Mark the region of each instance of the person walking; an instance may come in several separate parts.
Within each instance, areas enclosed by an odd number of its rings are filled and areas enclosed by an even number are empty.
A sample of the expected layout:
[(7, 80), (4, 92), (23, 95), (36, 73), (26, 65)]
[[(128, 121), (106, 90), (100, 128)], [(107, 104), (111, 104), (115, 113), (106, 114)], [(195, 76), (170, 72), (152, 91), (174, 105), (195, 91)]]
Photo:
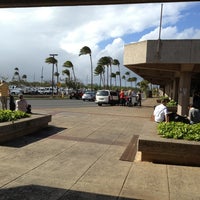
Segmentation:
[(3, 111), (4, 110), (8, 109), (7, 108), (7, 99), (9, 95), (9, 87), (7, 83), (3, 80), (1, 80), (0, 87), (0, 97)]

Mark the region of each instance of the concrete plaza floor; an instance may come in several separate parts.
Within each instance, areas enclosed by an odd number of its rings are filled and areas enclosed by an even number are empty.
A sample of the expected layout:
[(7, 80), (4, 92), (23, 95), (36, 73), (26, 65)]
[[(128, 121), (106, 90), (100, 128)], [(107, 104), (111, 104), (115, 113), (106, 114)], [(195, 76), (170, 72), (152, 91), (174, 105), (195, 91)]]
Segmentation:
[(62, 108), (53, 109), (33, 110), (33, 112), (52, 114), (52, 121), (47, 128), (35, 133), (12, 141), (0, 146), (0, 200), (86, 200), (90, 199), (95, 200), (129, 200), (133, 199), (154, 200), (200, 200), (200, 167), (194, 167), (157, 164), (140, 161), (140, 153), (138, 153), (134, 162), (123, 161), (119, 159), (128, 145), (133, 135), (147, 135), (150, 137), (159, 137), (156, 133), (156, 124), (151, 121), (151, 116), (156, 99), (148, 99), (143, 101), (143, 105), (138, 107), (107, 106), (87, 108)]

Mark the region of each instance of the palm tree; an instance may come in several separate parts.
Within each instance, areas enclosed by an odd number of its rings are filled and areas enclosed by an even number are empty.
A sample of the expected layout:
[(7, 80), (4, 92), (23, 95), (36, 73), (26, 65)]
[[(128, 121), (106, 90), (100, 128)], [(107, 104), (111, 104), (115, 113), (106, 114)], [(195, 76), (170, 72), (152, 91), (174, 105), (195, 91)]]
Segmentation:
[(119, 71), (116, 71), (116, 76), (119, 76), (120, 86), (120, 91), (121, 89), (121, 76)]
[(130, 77), (129, 79), (128, 77), (128, 83), (129, 81), (131, 83), (131, 87), (133, 87), (132, 83), (136, 81), (138, 79), (135, 77)]
[(141, 90), (146, 92), (147, 90), (148, 88), (149, 90), (149, 82), (147, 80), (143, 80), (137, 84), (140, 88)]
[(112, 77), (111, 79), (112, 71), (112, 65), (113, 61), (112, 57), (108, 57), (109, 61), (110, 71), (110, 87), (112, 87)]
[(128, 71), (124, 73), (126, 74), (124, 75), (128, 76), (127, 79), (129, 82), (130, 76), (130, 72)]
[(98, 65), (105, 66), (107, 66), (107, 87), (109, 87), (109, 68), (111, 60), (110, 57), (106, 56), (105, 57), (101, 57), (98, 62)]
[(120, 62), (116, 59), (113, 60), (113, 65), (117, 65), (118, 67), (118, 74), (116, 71), (116, 75), (120, 76), (119, 77), (120, 85), (120, 91), (121, 89), (121, 77), (120, 66)]
[(93, 69), (92, 58), (91, 53), (92, 53), (90, 48), (86, 46), (84, 46), (84, 47), (80, 49), (79, 56), (89, 54), (90, 58), (91, 68), (91, 90), (93, 90)]
[(66, 75), (67, 75), (67, 76), (70, 80), (70, 71), (67, 69), (66, 69), (61, 72)]
[(13, 81), (20, 81), (19, 69), (17, 67), (13, 70), (15, 70), (12, 80)]
[(111, 73), (111, 79), (114, 78), (115, 80), (115, 88), (116, 86), (116, 73)]
[(105, 85), (105, 76), (104, 78), (105, 72), (105, 68), (103, 66), (99, 65), (95, 68), (94, 74), (98, 76), (100, 76), (100, 86), (101, 88), (101, 84), (103, 81)]
[(136, 86), (137, 78), (136, 77), (132, 77), (132, 82), (135, 82), (135, 88)]
[(57, 64), (57, 60), (53, 57), (49, 57), (47, 58), (46, 58), (45, 62), (49, 64), (52, 64), (52, 95), (53, 97), (53, 93), (54, 81), (54, 65)]
[(71, 61), (66, 61), (63, 65), (63, 67), (71, 68), (73, 73), (74, 78), (74, 82), (76, 82), (76, 78), (74, 70), (74, 67)]
[(22, 78), (25, 82), (27, 78), (27, 75), (25, 73), (23, 76), (22, 74)]
[(125, 86), (126, 88), (126, 76), (124, 75), (123, 74), (122, 79), (124, 79), (125, 81)]

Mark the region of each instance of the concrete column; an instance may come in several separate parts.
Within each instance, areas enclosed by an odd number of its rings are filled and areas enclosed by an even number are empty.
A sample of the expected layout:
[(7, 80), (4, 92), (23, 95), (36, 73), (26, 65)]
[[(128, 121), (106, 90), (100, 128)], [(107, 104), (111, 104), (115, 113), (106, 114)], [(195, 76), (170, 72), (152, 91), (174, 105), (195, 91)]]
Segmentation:
[(174, 95), (175, 93), (174, 98), (174, 99), (177, 103), (178, 102), (178, 98), (179, 84), (179, 78), (175, 78), (175, 88)]
[(184, 72), (180, 72), (179, 86), (178, 101), (178, 108), (177, 113), (180, 115), (188, 115), (188, 108), (190, 93), (191, 77), (191, 72), (182, 71)]

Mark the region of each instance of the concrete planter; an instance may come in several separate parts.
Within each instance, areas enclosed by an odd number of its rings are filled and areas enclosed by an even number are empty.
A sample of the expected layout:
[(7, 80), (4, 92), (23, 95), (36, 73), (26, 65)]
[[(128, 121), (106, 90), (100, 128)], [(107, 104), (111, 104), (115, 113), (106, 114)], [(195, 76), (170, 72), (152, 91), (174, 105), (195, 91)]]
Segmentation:
[(177, 106), (170, 106), (168, 107), (167, 105), (167, 108), (168, 112), (177, 113)]
[(0, 143), (1, 143), (17, 138), (21, 136), (30, 134), (41, 129), (42, 128), (46, 127), (51, 120), (51, 115), (37, 114), (32, 114), (30, 118), (26, 118), (15, 121), (13, 122), (15, 123), (10, 122), (6, 122), (0, 123)]
[(192, 166), (200, 166), (200, 142), (190, 141), (181, 140), (167, 139), (163, 138), (152, 140), (145, 138), (140, 138), (139, 140), (138, 149), (142, 154), (142, 161), (146, 161), (165, 164), (181, 165)]

